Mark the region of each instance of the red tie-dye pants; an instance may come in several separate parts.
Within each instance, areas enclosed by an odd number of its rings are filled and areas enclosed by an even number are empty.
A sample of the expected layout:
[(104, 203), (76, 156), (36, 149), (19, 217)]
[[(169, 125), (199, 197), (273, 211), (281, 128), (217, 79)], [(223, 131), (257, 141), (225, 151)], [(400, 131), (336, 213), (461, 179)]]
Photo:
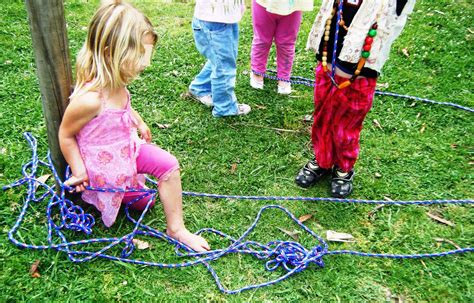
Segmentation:
[[(314, 102), (315, 106), (314, 117), (314, 122), (312, 128), (312, 140), (315, 156), (318, 163), (322, 168), (331, 168), (335, 165), (344, 171), (348, 172), (353, 168), (359, 153), (359, 139), (364, 119), (371, 108), (375, 90), (376, 82), (376, 78), (359, 78), (350, 86), (343, 89), (339, 89), (333, 85), (329, 75), (325, 72), (320, 64), (316, 70), (316, 78), (314, 94)], [(341, 83), (348, 79), (336, 76), (337, 83)]]

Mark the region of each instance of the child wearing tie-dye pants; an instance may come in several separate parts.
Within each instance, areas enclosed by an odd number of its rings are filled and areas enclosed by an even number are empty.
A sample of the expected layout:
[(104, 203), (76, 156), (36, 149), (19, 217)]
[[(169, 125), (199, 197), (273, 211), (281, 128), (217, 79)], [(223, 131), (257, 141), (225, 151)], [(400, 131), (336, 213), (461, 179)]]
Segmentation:
[(353, 192), (354, 166), (358, 158), (360, 147), (359, 139), (364, 120), (372, 105), (377, 79), (388, 58), (392, 44), (401, 33), (417, 0), (323, 0), (308, 39), (307, 48), (316, 52), (318, 63), (316, 70), (314, 94), (314, 121), (311, 135), (314, 153), (314, 158), (308, 161), (299, 171), (295, 179), (296, 184), (306, 189), (322, 180), (325, 175), (331, 175), (330, 190), (331, 196), (338, 198), (346, 198)]

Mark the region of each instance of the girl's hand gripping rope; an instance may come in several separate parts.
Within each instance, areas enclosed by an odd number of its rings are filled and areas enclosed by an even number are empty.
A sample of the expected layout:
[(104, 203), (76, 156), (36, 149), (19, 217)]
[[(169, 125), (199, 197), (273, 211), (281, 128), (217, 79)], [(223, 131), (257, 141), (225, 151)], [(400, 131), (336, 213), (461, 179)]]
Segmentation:
[(89, 179), (86, 172), (81, 174), (71, 176), (69, 179), (64, 182), (64, 186), (65, 185), (69, 187), (75, 187), (75, 191), (78, 192), (83, 192), (85, 189), (85, 187), (89, 186)]

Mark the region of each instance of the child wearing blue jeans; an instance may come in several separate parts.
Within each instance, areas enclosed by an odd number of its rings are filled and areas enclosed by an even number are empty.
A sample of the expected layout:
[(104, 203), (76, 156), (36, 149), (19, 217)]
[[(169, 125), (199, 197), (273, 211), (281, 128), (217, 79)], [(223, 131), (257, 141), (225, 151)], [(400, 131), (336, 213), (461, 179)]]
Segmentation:
[(216, 117), (243, 115), (248, 114), (251, 109), (249, 105), (237, 103), (237, 99), (234, 91), (236, 79), (236, 63), (238, 51), (238, 44), (239, 32), (238, 23), (241, 19), (244, 13), (245, 5), (243, 0), (196, 0), (194, 15), (192, 25), (197, 50), (208, 60), (200, 72), (191, 83), (189, 87), (189, 92), (190, 96), (207, 106), (213, 106), (212, 114)]

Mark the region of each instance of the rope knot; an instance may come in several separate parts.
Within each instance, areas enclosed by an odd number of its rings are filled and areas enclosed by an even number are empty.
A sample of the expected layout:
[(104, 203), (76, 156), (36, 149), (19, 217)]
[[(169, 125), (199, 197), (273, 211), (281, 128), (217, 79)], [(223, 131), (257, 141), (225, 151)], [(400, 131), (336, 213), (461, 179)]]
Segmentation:
[(294, 271), (299, 272), (305, 269), (311, 262), (316, 264), (321, 267), (325, 266), (322, 259), (323, 254), (323, 248), (319, 245), (315, 246), (312, 250), (308, 250), (302, 245), (300, 243), (288, 241), (278, 241), (270, 243), (270, 246), (277, 246), (269, 252), (268, 258), (273, 258), (266, 263), (266, 270), (273, 271), (282, 266), (288, 271)]
[[(54, 206), (59, 204), (60, 209), (61, 221), (61, 225), (57, 227), (60, 229), (64, 227), (65, 228), (70, 230), (83, 232), (87, 234), (92, 234), (92, 227), (94, 226), (95, 222), (94, 218), (91, 214), (85, 213), (81, 207), (76, 205), (71, 201), (67, 199), (63, 198), (64, 199), (57, 199), (57, 201), (50, 206)], [(51, 209), (48, 210), (51, 216)]]

